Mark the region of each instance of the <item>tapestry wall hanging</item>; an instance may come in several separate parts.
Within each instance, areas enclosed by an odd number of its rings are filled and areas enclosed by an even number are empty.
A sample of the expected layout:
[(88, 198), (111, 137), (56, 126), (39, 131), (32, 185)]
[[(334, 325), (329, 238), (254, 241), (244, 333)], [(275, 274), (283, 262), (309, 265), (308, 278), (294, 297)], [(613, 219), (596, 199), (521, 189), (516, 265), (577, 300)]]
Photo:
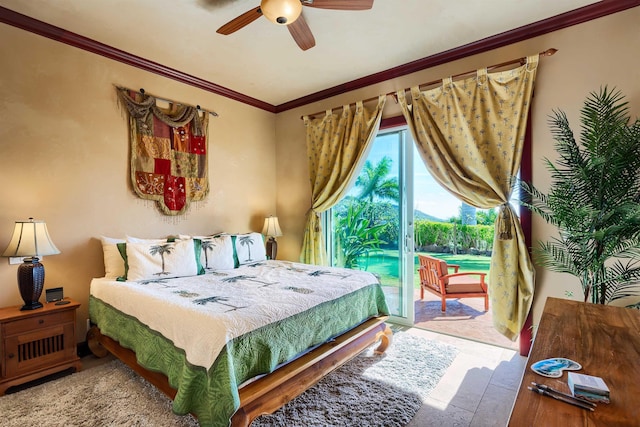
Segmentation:
[(167, 215), (178, 215), (184, 213), (191, 201), (202, 201), (209, 192), (207, 152), (208, 113), (193, 106), (171, 103), (168, 108), (161, 108), (156, 105), (157, 99), (149, 94), (117, 87), (118, 101), (125, 107), (129, 119), (130, 137), (130, 161), (132, 185), (135, 192), (140, 198), (155, 201), (162, 212)]

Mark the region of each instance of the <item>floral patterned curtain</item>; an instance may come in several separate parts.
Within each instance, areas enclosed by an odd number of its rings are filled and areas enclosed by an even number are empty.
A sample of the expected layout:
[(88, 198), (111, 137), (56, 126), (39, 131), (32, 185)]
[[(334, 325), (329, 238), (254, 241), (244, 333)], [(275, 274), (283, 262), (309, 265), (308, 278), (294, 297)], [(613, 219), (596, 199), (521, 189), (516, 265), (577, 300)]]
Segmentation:
[(506, 337), (515, 340), (522, 328), (531, 306), (534, 288), (534, 269), (528, 254), (521, 225), (509, 202), (514, 177), (519, 170), (529, 108), (537, 69), (538, 55), (528, 57), (525, 65), (503, 72), (487, 73), (486, 69), (479, 69), (476, 76), (455, 82), (450, 78), (444, 79), (441, 86), (423, 92), (417, 87), (411, 88), (411, 105), (407, 102), (404, 91), (398, 91), (398, 99), (426, 167), (440, 184), (467, 204), (483, 209), (501, 207), (495, 226), (495, 235), (489, 279), (489, 292), (495, 328)]
[(333, 206), (343, 198), (355, 180), (366, 159), (371, 143), (378, 131), (386, 98), (386, 95), (380, 95), (376, 105), (371, 108), (364, 107), (362, 101), (357, 101), (354, 111), (346, 104), (341, 112), (333, 113), (330, 109), (322, 118), (312, 119), (307, 116), (303, 117), (306, 128), (306, 136), (312, 199), (312, 206), (308, 213), (300, 261), (306, 263), (320, 265), (328, 265), (323, 235), (321, 228), (320, 214)]

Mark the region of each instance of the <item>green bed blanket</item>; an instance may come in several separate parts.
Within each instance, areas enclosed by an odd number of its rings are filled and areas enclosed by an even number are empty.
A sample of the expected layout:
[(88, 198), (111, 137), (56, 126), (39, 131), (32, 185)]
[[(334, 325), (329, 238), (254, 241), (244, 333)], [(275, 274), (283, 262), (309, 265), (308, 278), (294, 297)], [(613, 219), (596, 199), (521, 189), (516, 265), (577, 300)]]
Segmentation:
[(169, 383), (177, 392), (173, 404), (173, 412), (181, 415), (192, 413), (197, 416), (201, 426), (228, 426), (232, 415), (240, 406), (238, 386), (248, 379), (271, 372), (280, 364), (294, 358), (302, 352), (344, 332), (374, 316), (389, 315), (381, 285), (375, 283), (352, 292), (338, 299), (325, 302), (309, 310), (261, 327), (229, 341), (218, 355), (210, 369), (194, 365), (188, 362), (184, 351), (174, 346), (171, 341), (146, 326), (136, 319), (119, 311), (96, 297), (90, 295), (89, 308), (91, 321), (98, 325), (102, 333), (119, 342), (123, 347), (131, 349), (136, 353), (138, 363), (149, 370), (164, 373), (168, 378)]

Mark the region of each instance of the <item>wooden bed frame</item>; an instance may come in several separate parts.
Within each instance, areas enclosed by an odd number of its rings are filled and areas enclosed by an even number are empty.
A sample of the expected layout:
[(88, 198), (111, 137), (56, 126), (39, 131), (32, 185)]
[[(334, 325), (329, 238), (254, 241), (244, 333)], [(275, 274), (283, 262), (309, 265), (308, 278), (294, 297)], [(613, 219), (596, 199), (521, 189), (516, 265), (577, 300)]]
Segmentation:
[[(389, 316), (382, 316), (369, 319), (356, 327), (306, 353), (300, 357), (282, 365), (272, 372), (239, 388), (240, 407), (231, 419), (231, 426), (246, 427), (258, 416), (272, 413), (308, 389), (329, 373), (343, 364), (374, 343), (381, 341), (375, 352), (379, 354), (383, 353), (391, 342), (392, 332), (385, 322)], [(135, 353), (131, 350), (123, 347), (116, 341), (100, 333), (99, 328), (94, 326), (87, 332), (87, 342), (93, 354), (99, 357), (105, 357), (109, 352), (126, 364), (173, 400), (177, 391), (170, 386), (165, 375), (147, 370), (137, 363)]]

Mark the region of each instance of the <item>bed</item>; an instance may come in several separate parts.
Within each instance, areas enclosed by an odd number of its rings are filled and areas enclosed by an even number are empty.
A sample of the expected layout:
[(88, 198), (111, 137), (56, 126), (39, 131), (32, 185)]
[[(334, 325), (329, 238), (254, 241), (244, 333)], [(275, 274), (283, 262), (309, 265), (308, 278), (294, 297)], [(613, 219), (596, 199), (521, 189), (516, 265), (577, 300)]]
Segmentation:
[[(204, 269), (197, 265), (198, 275), (185, 274), (170, 278), (155, 272), (152, 277), (125, 281), (112, 278), (95, 279), (91, 282), (89, 309), (92, 326), (87, 337), (90, 348), (99, 356), (111, 352), (173, 399), (173, 411), (178, 414), (193, 413), (202, 426), (249, 425), (254, 418), (264, 413), (271, 413), (318, 381), (325, 375), (379, 340), (378, 352), (383, 352), (390, 343), (391, 333), (385, 322), (388, 311), (381, 286), (373, 274), (361, 271), (308, 265), (286, 261), (262, 260), (243, 264), (231, 269)], [(163, 270), (179, 270), (163, 257)], [(174, 256), (180, 250), (172, 249)]]

